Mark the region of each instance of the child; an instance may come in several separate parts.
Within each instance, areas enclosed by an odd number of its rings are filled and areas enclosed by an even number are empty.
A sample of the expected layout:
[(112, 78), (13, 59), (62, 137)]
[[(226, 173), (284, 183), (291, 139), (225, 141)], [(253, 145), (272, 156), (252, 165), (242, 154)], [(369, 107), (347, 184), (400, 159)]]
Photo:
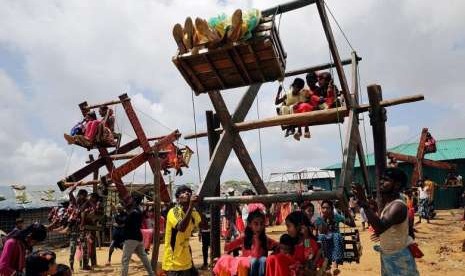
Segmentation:
[(255, 210), (249, 214), (247, 220), (247, 224), (244, 235), (229, 243), (225, 244), (225, 252), (229, 253), (240, 248), (242, 251), (242, 255), (238, 257), (233, 257), (229, 255), (224, 255), (219, 259), (214, 268), (213, 272), (217, 275), (225, 276), (236, 275), (240, 276), (245, 275), (255, 275), (264, 276), (266, 260), (268, 254), (268, 250), (272, 250), (278, 246), (278, 243), (267, 236), (265, 232), (265, 214), (259, 210)]
[(96, 113), (92, 111), (88, 113), (87, 113), (85, 117), (85, 128), (84, 133), (83, 135), (79, 134), (73, 136), (65, 133), (64, 137), (68, 144), (76, 144), (87, 148), (91, 148), (94, 144), (95, 137), (97, 133), (98, 127), (98, 126), (100, 122), (97, 118)]
[(56, 273), (51, 276), (72, 276), (72, 272), (69, 266), (68, 266), (64, 264), (58, 264), (57, 266)]
[[(282, 85), (279, 87), (278, 92), (275, 99), (275, 105), (283, 104), (277, 109), (279, 115), (287, 115), (293, 113), (294, 107), (296, 105), (301, 101), (301, 96), (300, 92), (304, 87), (305, 83), (303, 79), (299, 78), (295, 78), (291, 86), (289, 91), (286, 91), (285, 95), (281, 96), (281, 93), (283, 89)], [(287, 126), (285, 134), (285, 137), (295, 134), (295, 126)], [(295, 137), (298, 141), (301, 137), (297, 135)]]
[(266, 276), (286, 276), (290, 275), (295, 276), (300, 269), (301, 263), (296, 260), (294, 254), (296, 242), (296, 239), (292, 237), (288, 234), (283, 234), (280, 238), (279, 249), (279, 253), (275, 255), (270, 256), (267, 261), (266, 266)]
[(322, 259), (318, 255), (320, 248), (317, 242), (316, 238), (313, 234), (313, 226), (309, 219), (308, 220), (308, 215), (300, 211), (294, 211), (286, 217), (286, 224), (287, 230), (290, 236), (295, 238), (297, 242), (295, 249), (295, 258), (299, 261), (305, 266), (304, 270), (314, 270), (322, 265)]

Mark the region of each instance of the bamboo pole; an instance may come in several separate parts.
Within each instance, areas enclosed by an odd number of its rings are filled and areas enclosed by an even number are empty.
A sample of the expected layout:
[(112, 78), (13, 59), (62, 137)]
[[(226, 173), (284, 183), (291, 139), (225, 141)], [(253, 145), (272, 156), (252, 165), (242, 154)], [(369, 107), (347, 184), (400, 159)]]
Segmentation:
[[(293, 114), (276, 116), (259, 120), (253, 120), (245, 122), (236, 123), (234, 128), (238, 131), (246, 131), (261, 128), (285, 125), (317, 125), (337, 123), (342, 121), (343, 117), (347, 117), (349, 113), (346, 107), (342, 107), (340, 108), (334, 108), (325, 110), (321, 110), (304, 113)], [(385, 107), (424, 100), (424, 96), (420, 94), (381, 101), (379, 106)], [(184, 137), (185, 140), (203, 137), (207, 136), (207, 132), (201, 132), (196, 134), (189, 134)], [(356, 108), (357, 113), (366, 112), (370, 109), (370, 104), (362, 104)], [(223, 128), (217, 128), (215, 132), (222, 132)]]
[(112, 101), (104, 103), (92, 105), (90, 105), (86, 107), (88, 110), (97, 108), (101, 107), (106, 106), (114, 105), (122, 103), (124, 101), (118, 100), (114, 100), (116, 101)]
[(298, 193), (272, 194), (268, 194), (245, 196), (238, 196), (216, 197), (207, 197), (203, 198), (203, 202), (210, 204), (221, 204), (234, 203), (238, 204), (259, 203), (291, 202), (294, 202), (304, 200), (329, 200), (340, 199), (344, 196), (341, 192), (337, 191), (318, 191), (316, 192), (305, 192), (300, 194)]

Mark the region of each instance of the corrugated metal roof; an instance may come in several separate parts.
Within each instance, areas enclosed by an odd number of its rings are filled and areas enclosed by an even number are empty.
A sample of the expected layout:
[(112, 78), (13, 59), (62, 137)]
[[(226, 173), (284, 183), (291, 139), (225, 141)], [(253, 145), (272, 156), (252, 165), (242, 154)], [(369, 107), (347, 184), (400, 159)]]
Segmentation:
[(15, 210), (36, 209), (52, 207), (59, 205), (59, 203), (67, 199), (67, 195), (61, 192), (56, 185), (48, 185), (44, 186), (27, 186), (25, 190), (15, 193), (14, 189), (10, 186), (0, 186), (0, 197), (5, 199), (0, 201), (0, 210)]
[[(438, 150), (434, 153), (426, 154), (425, 158), (432, 160), (439, 161), (452, 160), (461, 159), (465, 159), (465, 138), (456, 138), (452, 139), (438, 140), (436, 144)], [(389, 151), (409, 155), (415, 156), (417, 152), (418, 147), (418, 143), (410, 143), (408, 144), (402, 144), (387, 150)], [(374, 154), (370, 154), (366, 157), (367, 166), (374, 166)], [(337, 163), (325, 168), (326, 169), (341, 169), (341, 163)], [(356, 159), (355, 167), (359, 167), (358, 159)]]

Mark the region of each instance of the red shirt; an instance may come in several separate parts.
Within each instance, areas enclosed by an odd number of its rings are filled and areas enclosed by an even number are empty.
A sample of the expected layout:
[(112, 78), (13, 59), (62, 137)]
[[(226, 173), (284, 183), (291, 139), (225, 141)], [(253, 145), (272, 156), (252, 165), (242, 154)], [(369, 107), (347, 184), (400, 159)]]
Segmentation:
[[(231, 242), (225, 244), (225, 252), (229, 252), (233, 251), (237, 249), (241, 249), (242, 251), (242, 256), (245, 257), (252, 257), (256, 258), (266, 256), (268, 255), (268, 252), (264, 250), (265, 249), (261, 247), (259, 237), (254, 235), (252, 242), (252, 245), (250, 249), (245, 249), (244, 242), (245, 237), (243, 236), (242, 236)], [(279, 245), (276, 241), (272, 239), (267, 237), (267, 249), (270, 250), (274, 248)]]
[(25, 267), (25, 261), (26, 249), (24, 243), (14, 238), (11, 238), (6, 241), (2, 253), (0, 257), (0, 275), (8, 276), (13, 274), (14, 272), (18, 271), (22, 272)]

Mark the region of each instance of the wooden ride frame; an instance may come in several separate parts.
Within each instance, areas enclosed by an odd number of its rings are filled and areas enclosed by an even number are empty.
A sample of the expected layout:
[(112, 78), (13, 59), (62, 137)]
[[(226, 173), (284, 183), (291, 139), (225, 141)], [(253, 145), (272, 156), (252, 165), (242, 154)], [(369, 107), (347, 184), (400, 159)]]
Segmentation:
[[(83, 116), (91, 109), (118, 104), (122, 104), (124, 110), (131, 124), (136, 135), (135, 139), (109, 152), (107, 148), (96, 145), (100, 155), (95, 161), (93, 157), (87, 165), (61, 180), (57, 182), (59, 188), (63, 191), (68, 188), (79, 182), (79, 186), (84, 186), (91, 185), (95, 187), (98, 184), (105, 185), (114, 184), (120, 199), (126, 204), (132, 203), (132, 199), (121, 178), (146, 163), (147, 161), (154, 175), (154, 189), (153, 204), (155, 217), (159, 217), (161, 201), (170, 202), (170, 195), (161, 173), (161, 164), (159, 156), (159, 151), (179, 138), (181, 134), (177, 130), (165, 136), (152, 138), (147, 137), (137, 116), (131, 104), (130, 99), (126, 93), (119, 96), (119, 100), (95, 105), (88, 105), (86, 101), (78, 105)], [(159, 234), (160, 228), (159, 221), (155, 220), (153, 232), (154, 243), (151, 262), (154, 270), (156, 270), (157, 266), (159, 242)], [(95, 174), (104, 165), (108, 171), (107, 175), (98, 180)], [(129, 160), (117, 168), (113, 161), (127, 159)], [(141, 147), (143, 151), (138, 154), (126, 154), (136, 148)], [(88, 181), (80, 181), (90, 174), (94, 174), (94, 180)], [(156, 141), (154, 145), (150, 145), (149, 141)]]
[(418, 181), (423, 179), (423, 166), (425, 166), (451, 171), (455, 171), (457, 167), (455, 164), (451, 164), (446, 162), (430, 160), (424, 158), (425, 154), (425, 143), (427, 138), (428, 128), (423, 128), (421, 134), (416, 156), (411, 156), (403, 154), (392, 152), (387, 153), (388, 158), (394, 158), (394, 159), (412, 164), (414, 167), (412, 174), (411, 181), (411, 186), (416, 187)]
[[(324, 64), (288, 72), (284, 76), (292, 76), (335, 67), (346, 106), (327, 110), (310, 112), (305, 114), (297, 114), (281, 116), (247, 123), (243, 122), (254, 101), (262, 83), (253, 84), (249, 86), (232, 115), (231, 115), (219, 90), (208, 91), (208, 94), (216, 113), (207, 110), (207, 127), (208, 131), (200, 134), (186, 135), (186, 140), (207, 135), (209, 139), (210, 157), (207, 172), (199, 188), (199, 194), (205, 203), (210, 204), (211, 212), (211, 260), (220, 256), (220, 235), (219, 204), (230, 203), (289, 201), (295, 197), (302, 199), (338, 199), (343, 209), (348, 211), (347, 193), (352, 182), (356, 155), (358, 155), (360, 165), (362, 172), (365, 188), (368, 189), (368, 172), (365, 160), (365, 155), (360, 136), (358, 113), (370, 111), (371, 122), (373, 126), (374, 136), (380, 134), (382, 143), (375, 147), (375, 156), (383, 155), (385, 160), (386, 153), (385, 132), (385, 106), (417, 101), (425, 99), (422, 95), (418, 95), (386, 101), (382, 101), (381, 87), (377, 85), (369, 85), (368, 90), (371, 105), (359, 105), (358, 92), (358, 63), (361, 59), (353, 51), (351, 59), (341, 61), (324, 5), (323, 0), (297, 0), (262, 11), (263, 16), (282, 14), (312, 4), (316, 4), (325, 34), (331, 53), (333, 63)], [(267, 195), (268, 191), (253, 162), (239, 134), (241, 131), (292, 123), (297, 124), (308, 123), (312, 125), (338, 123), (343, 121), (344, 117), (348, 117), (348, 123), (343, 150), (343, 158), (339, 185), (336, 191), (297, 195)], [(223, 171), (227, 160), (233, 149), (250, 181), (259, 195), (250, 197), (232, 197), (220, 198), (220, 177)], [(350, 90), (342, 65), (352, 64), (352, 86)], [(382, 171), (386, 167), (385, 162), (377, 164), (377, 170)], [(223, 128), (218, 128), (220, 122)], [(379, 194), (379, 186), (376, 193)]]

